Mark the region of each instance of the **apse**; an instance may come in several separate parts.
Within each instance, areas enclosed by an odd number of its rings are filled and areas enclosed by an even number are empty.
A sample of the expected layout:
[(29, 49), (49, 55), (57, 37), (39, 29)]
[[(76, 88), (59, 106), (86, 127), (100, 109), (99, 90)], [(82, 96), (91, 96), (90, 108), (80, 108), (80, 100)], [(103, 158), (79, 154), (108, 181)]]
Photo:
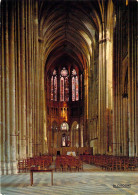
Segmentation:
[[(44, 47), (43, 50), (44, 61), (45, 71), (45, 87), (46, 101), (48, 105), (46, 108), (47, 118), (48, 124), (47, 133), (49, 145), (49, 148), (53, 147), (71, 146), (75, 146), (79, 147), (84, 145), (83, 140), (84, 134), (84, 128), (82, 124), (84, 123), (84, 114), (86, 107), (87, 109), (88, 97), (86, 101), (84, 98), (88, 93), (88, 89), (84, 87), (84, 79), (87, 79), (87, 75), (88, 74), (84, 73), (89, 71), (91, 64), (91, 60), (93, 53), (94, 46), (96, 41), (96, 35), (98, 32), (97, 24), (92, 19), (94, 12), (92, 15), (89, 5), (92, 7), (92, 4), (87, 5), (83, 2), (78, 3), (74, 2), (65, 1), (63, 2), (41, 2), (40, 27), (42, 32), (41, 35), (43, 42)], [(65, 123), (65, 121), (68, 125), (70, 130), (62, 132), (61, 128), (61, 124)], [(78, 132), (72, 132), (77, 130), (73, 130), (72, 126), (75, 121), (77, 121), (79, 126)], [(58, 123), (56, 129), (53, 129), (53, 124), (54, 122)], [(77, 135), (76, 144), (75, 140), (74, 135)], [(65, 139), (65, 143), (63, 145), (63, 139)]]

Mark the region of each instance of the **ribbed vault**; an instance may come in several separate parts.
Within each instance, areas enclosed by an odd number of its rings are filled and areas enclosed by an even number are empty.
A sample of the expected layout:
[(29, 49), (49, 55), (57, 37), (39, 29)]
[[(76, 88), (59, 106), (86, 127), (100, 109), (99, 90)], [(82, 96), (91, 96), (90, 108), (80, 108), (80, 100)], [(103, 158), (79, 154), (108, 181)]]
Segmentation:
[(75, 1), (66, 1), (62, 2), (58, 1), (42, 1), (39, 6), (40, 12), (39, 20), (40, 24), (41, 32), (42, 32), (41, 37), (44, 42), (44, 47), (43, 51), (44, 57), (44, 61), (46, 65), (46, 70), (48, 70), (51, 65), (56, 65), (59, 60), (68, 56), (76, 65), (78, 65), (82, 71), (89, 62), (96, 40), (94, 40), (98, 37), (99, 27), (98, 20), (100, 20), (100, 16), (97, 15), (97, 8), (99, 10), (98, 1), (79, 2)]

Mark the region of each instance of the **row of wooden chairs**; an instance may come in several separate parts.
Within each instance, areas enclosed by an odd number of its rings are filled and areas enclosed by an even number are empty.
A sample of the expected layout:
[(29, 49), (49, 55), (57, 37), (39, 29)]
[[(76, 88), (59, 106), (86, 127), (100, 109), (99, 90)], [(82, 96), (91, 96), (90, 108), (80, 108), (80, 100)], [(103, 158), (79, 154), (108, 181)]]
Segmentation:
[(18, 161), (18, 172), (27, 172), (31, 169), (40, 168), (40, 169), (44, 169), (49, 168), (52, 163), (53, 159), (52, 160), (52, 156), (35, 156), (35, 157), (24, 159)]
[(101, 155), (81, 155), (80, 157), (82, 160), (83, 161), (90, 164), (94, 164), (94, 165), (102, 167), (102, 169), (109, 170), (113, 170), (111, 171), (117, 170), (115, 171), (119, 170), (121, 171), (124, 170), (135, 170), (136, 167), (138, 167), (138, 158), (136, 157), (132, 157), (122, 156), (124, 157), (117, 156)]
[(87, 164), (91, 164), (91, 158), (94, 156), (90, 155), (80, 155), (80, 159), (84, 162), (89, 163)]
[(83, 163), (80, 158), (76, 158), (72, 156), (65, 155), (63, 156), (57, 156), (56, 160), (55, 161), (55, 171), (59, 170), (60, 171), (76, 171), (83, 170)]

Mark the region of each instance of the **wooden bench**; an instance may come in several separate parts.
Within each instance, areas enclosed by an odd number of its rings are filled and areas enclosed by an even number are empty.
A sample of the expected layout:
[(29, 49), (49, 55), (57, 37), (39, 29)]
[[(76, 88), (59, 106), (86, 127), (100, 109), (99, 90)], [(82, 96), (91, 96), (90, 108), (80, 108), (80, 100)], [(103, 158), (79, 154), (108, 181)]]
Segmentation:
[(33, 184), (33, 173), (44, 172), (51, 172), (51, 185), (53, 185), (53, 169), (49, 169), (45, 170), (43, 169), (44, 170), (40, 169), (41, 170), (37, 169), (30, 169), (30, 177), (31, 187)]

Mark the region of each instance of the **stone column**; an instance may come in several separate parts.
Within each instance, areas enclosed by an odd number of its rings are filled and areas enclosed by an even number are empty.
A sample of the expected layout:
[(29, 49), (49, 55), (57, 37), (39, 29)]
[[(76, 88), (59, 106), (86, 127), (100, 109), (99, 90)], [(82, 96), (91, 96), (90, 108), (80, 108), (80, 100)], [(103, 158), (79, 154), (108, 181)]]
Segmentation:
[(112, 141), (114, 141), (110, 139), (112, 139), (113, 126), (112, 121), (113, 123), (113, 26), (112, 17), (111, 19), (111, 23), (106, 29), (106, 74), (105, 72), (106, 76), (106, 112), (108, 116), (109, 120), (107, 122), (106, 120), (107, 135), (108, 135), (107, 139), (108, 145), (106, 149), (107, 149), (110, 154), (112, 153)]
[(2, 46), (0, 52), (1, 50), (1, 63), (2, 61), (0, 68), (2, 69), (0, 69), (1, 89), (0, 94), (1, 92), (1, 108), (0, 110), (1, 114), (0, 127), (1, 127), (0, 132), (1, 137), (0, 144), (0, 157), (1, 157), (0, 161), (1, 165), (0, 170), (0, 174), (6, 174), (5, 157), (5, 148), (6, 150), (5, 143), (5, 136), (6, 132), (5, 115), (5, 85), (6, 87), (5, 78), (5, 43), (4, 45), (5, 37), (5, 23), (6, 25), (5, 16), (6, 12), (4, 10), (4, 5), (2, 2), (1, 7), (2, 13), (1, 18), (2, 24), (1, 22), (2, 35), (1, 40)]
[[(120, 93), (120, 63), (121, 65), (120, 58), (120, 54), (119, 54), (118, 55), (117, 71), (116, 75), (117, 77), (117, 107), (116, 120), (117, 124), (116, 128), (117, 126), (116, 133), (116, 137), (117, 143), (116, 141), (117, 156), (121, 155), (120, 154), (120, 136), (121, 130), (120, 126), (122, 125), (120, 125), (121, 119), (120, 121), (121, 117), (120, 113), (121, 107), (121, 103), (120, 98), (121, 100)], [(120, 33), (119, 32), (118, 40), (119, 42), (120, 37)], [(120, 45), (119, 44), (118, 50), (119, 50), (118, 53), (119, 53), (120, 49)]]
[(14, 46), (14, 16), (15, 6), (13, 2), (12, 4), (10, 4), (11, 13), (10, 16), (10, 25), (9, 23), (10, 28), (9, 39), (10, 39), (9, 43), (9, 57), (10, 62), (9, 69), (9, 84), (10, 102), (9, 100), (10, 106), (10, 140), (10, 148), (11, 148), (10, 152), (11, 170), (13, 174), (17, 173), (17, 169), (16, 154), (16, 124), (15, 115), (16, 111), (15, 104), (15, 63)]
[(83, 137), (83, 141), (85, 147), (86, 145), (86, 143), (88, 138), (87, 134), (87, 130), (88, 116), (88, 71), (85, 67), (84, 72), (84, 122)]
[(9, 80), (9, 69), (10, 71), (9, 62), (9, 34), (8, 27), (9, 23), (8, 16), (9, 15), (8, 8), (8, 2), (6, 2), (6, 13), (5, 30), (5, 61), (5, 153), (6, 169), (6, 174), (11, 174), (11, 170), (10, 157), (10, 153), (11, 149), (10, 144), (10, 100), (9, 85), (10, 81)]
[(29, 124), (28, 129), (29, 127), (28, 132), (29, 130), (28, 134), (29, 138), (28, 153), (28, 156), (31, 157), (32, 157), (32, 146), (33, 148), (32, 139), (32, 129), (33, 131), (32, 126), (32, 62), (33, 64), (32, 59), (32, 32), (33, 28), (32, 30), (32, 8), (31, 1), (29, 0), (28, 3), (27, 11), (28, 23), (27, 22), (28, 30), (28, 73), (29, 71), (28, 76), (28, 94), (29, 92), (28, 96), (29, 96), (28, 98), (29, 116), (28, 115), (29, 119)]
[[(40, 138), (40, 142), (42, 145), (40, 147), (40, 152), (43, 154), (48, 152), (47, 139), (47, 131), (48, 127), (46, 125), (47, 109), (46, 104), (47, 98), (49, 102), (50, 94), (48, 90), (47, 89), (48, 94), (45, 95), (46, 91), (45, 92), (46, 88), (45, 83), (49, 81), (44, 82), (49, 78), (46, 79), (45, 76), (45, 63), (43, 59), (43, 52), (40, 52), (38, 62), (40, 69), (40, 84), (39, 91), (40, 95), (39, 102), (39, 113), (40, 111), (39, 118), (39, 125), (41, 137)], [(42, 32), (41, 26), (40, 24), (39, 39), (39, 51), (43, 51), (43, 46), (44, 42)], [(48, 98), (46, 97), (49, 96)], [(50, 110), (50, 107), (49, 108)]]
[(91, 56), (90, 55), (90, 60), (88, 68), (88, 106), (89, 104), (88, 109), (88, 118), (87, 125), (87, 129), (88, 143), (90, 143), (90, 141), (92, 138), (92, 122), (91, 124), (92, 118), (92, 108), (94, 111), (95, 107), (94, 109), (92, 102), (93, 102), (93, 92), (92, 94), (93, 89), (94, 79), (92, 77), (92, 67), (93, 67), (92, 63), (93, 61)]
[(135, 37), (135, 14), (133, 14), (137, 12), (135, 5), (137, 8), (137, 2), (130, 2), (129, 5), (128, 9), (129, 14), (128, 29), (128, 49), (129, 47), (128, 54), (129, 61), (128, 64), (128, 103), (129, 121), (129, 156), (135, 156), (135, 130), (136, 132), (135, 125), (135, 113), (136, 115), (135, 108), (135, 79), (136, 81), (135, 68), (136, 63), (135, 58), (135, 52), (137, 52), (134, 47), (136, 42)]
[(98, 146), (99, 150), (98, 153), (103, 154), (107, 154), (108, 152), (112, 153), (112, 143), (111, 139), (112, 131), (112, 123), (111, 125), (112, 117), (112, 111), (113, 105), (112, 94), (113, 86), (112, 81), (113, 55), (113, 34), (112, 29), (113, 27), (110, 22), (108, 17), (108, 19), (105, 24), (105, 21), (102, 22), (102, 28), (100, 32), (99, 33), (99, 119), (99, 123), (98, 142)]
[(21, 99), (22, 94), (21, 91), (22, 87), (21, 86), (21, 61), (20, 57), (21, 47), (20, 45), (21, 41), (20, 42), (21, 37), (20, 32), (21, 34), (20, 29), (20, 20), (21, 22), (20, 14), (21, 10), (20, 7), (20, 3), (18, 0), (17, 5), (17, 18), (16, 16), (17, 20), (17, 67), (18, 65), (17, 72), (17, 89), (18, 105), (18, 110), (17, 114), (18, 120), (18, 132), (19, 130), (18, 137), (18, 153), (17, 157), (18, 159), (22, 158), (21, 147), (22, 147), (21, 144), (21, 138), (22, 140), (21, 133), (21, 125), (22, 121), (21, 110), (21, 104), (22, 106)]
[[(49, 99), (50, 99), (50, 95), (48, 91), (48, 94), (46, 94), (45, 79), (46, 81), (45, 75), (44, 77), (45, 73), (45, 62), (43, 61), (43, 57), (41, 58), (42, 62), (41, 60), (41, 64), (40, 79), (41, 77), (40, 86), (40, 95), (41, 93), (40, 98), (41, 96), (40, 101), (40, 128), (44, 129), (43, 130), (42, 134), (43, 136), (43, 140), (42, 153), (48, 153), (48, 140), (49, 128), (49, 124), (46, 122), (47, 118), (47, 109), (46, 105), (47, 101), (47, 95), (49, 95)], [(41, 47), (40, 47), (43, 51), (43, 45), (41, 42)], [(51, 109), (49, 105), (49, 111), (50, 113), (50, 109)]]
[(30, 45), (28, 44), (29, 42), (29, 36), (30, 34), (28, 33), (29, 29), (28, 30), (29, 26), (28, 25), (29, 21), (28, 12), (29, 14), (28, 6), (30, 2), (31, 1), (25, 1), (24, 9), (25, 11), (25, 68), (26, 72), (25, 70), (26, 84), (26, 157), (29, 157), (29, 135), (30, 131), (29, 126), (30, 113), (29, 102), (29, 75), (30, 77), (29, 72), (29, 49)]
[(35, 111), (35, 103), (34, 99), (35, 95), (34, 96), (35, 92), (35, 81), (34, 72), (35, 68), (34, 61), (35, 63), (34, 55), (35, 57), (34, 52), (34, 4), (32, 0), (31, 3), (31, 12), (30, 10), (31, 18), (31, 77), (32, 81), (31, 90), (31, 96), (32, 100), (31, 98), (32, 104), (32, 154), (35, 155), (35, 148), (34, 150), (35, 146), (34, 144), (35, 142), (35, 136), (34, 138), (35, 130), (35, 113), (34, 115)]
[(122, 155), (127, 156), (128, 156), (128, 99), (127, 98), (123, 98), (123, 111), (122, 116), (123, 114), (122, 118), (123, 116), (123, 131), (124, 129), (123, 134), (124, 148), (123, 147), (124, 154)]
[(26, 158), (26, 79), (25, 62), (25, 14), (24, 16), (25, 11), (24, 10), (25, 4), (24, 0), (22, 0), (21, 3), (21, 23), (20, 40), (20, 49), (21, 47), (20, 54), (20, 59), (21, 81), (21, 140), (20, 157), (22, 158)]
[(40, 136), (39, 119), (39, 78), (40, 70), (39, 72), (40, 67), (38, 63), (39, 50), (38, 45), (38, 3), (39, 2), (35, 1), (34, 12), (34, 44), (35, 44), (34, 46), (35, 68), (34, 74), (35, 78), (35, 118), (36, 116), (35, 120), (36, 122), (35, 131), (36, 135), (35, 136), (35, 151), (36, 155), (39, 155), (39, 151), (40, 145), (43, 143), (40, 143)]
[(98, 105), (98, 154), (102, 153), (101, 152), (101, 148), (100, 150), (101, 144), (101, 110), (100, 112), (101, 108), (101, 103), (102, 105), (101, 98), (101, 63), (100, 65), (101, 59), (101, 54), (100, 56), (101, 48), (101, 43), (99, 46), (99, 72), (98, 70), (99, 75), (98, 80), (99, 78), (99, 86), (98, 91), (99, 89), (98, 96), (99, 94)]
[[(36, 81), (37, 83), (36, 74), (37, 76), (36, 70), (36, 66), (37, 62), (36, 61), (37, 57), (34, 55), (38, 55), (36, 53), (36, 40), (35, 36), (36, 32), (33, 32), (33, 52), (32, 50), (33, 54), (33, 65), (32, 69), (33, 85), (33, 147), (34, 145), (33, 150), (33, 154), (36, 155), (37, 155), (37, 117), (36, 102), (37, 101), (36, 96), (36, 88), (37, 90), (36, 85), (37, 87)], [(33, 13), (32, 11), (33, 15), (33, 31), (37, 30), (36, 27), (37, 19), (36, 19), (35, 14), (35, 3), (33, 3)], [(36, 20), (35, 22), (35, 18)]]
[(83, 135), (84, 127), (83, 122), (83, 118), (81, 118), (80, 123), (80, 147), (83, 147)]
[(18, 67), (19, 69), (18, 62), (18, 54), (17, 56), (18, 52), (18, 16), (17, 18), (18, 14), (18, 4), (19, 3), (15, 2), (14, 7), (14, 55), (15, 77), (15, 125), (16, 129), (15, 133), (16, 139), (16, 161), (19, 157), (19, 113), (18, 115), (19, 107), (19, 91), (18, 87), (19, 83), (18, 76)]
[(116, 149), (117, 151), (116, 147), (117, 139), (116, 140), (117, 136), (116, 128), (117, 126), (116, 120), (117, 112), (117, 86), (116, 88), (117, 84), (116, 72), (117, 56), (117, 40), (116, 38), (117, 34), (117, 30), (116, 28), (118, 27), (116, 27), (114, 33), (114, 38), (115, 36), (114, 43), (114, 57), (115, 55), (114, 59), (113, 64), (114, 62), (113, 71), (113, 97), (114, 103), (113, 108), (114, 106), (113, 111), (113, 154), (115, 157), (116, 153)]
[(114, 67), (113, 71), (114, 75), (114, 114), (113, 131), (113, 154), (115, 155), (119, 155), (120, 151), (120, 86), (119, 88), (120, 82), (120, 62), (120, 52), (121, 54), (120, 41), (121, 40), (120, 33), (121, 30), (120, 25), (120, 12), (119, 7), (116, 12), (117, 12), (116, 23), (117, 24), (115, 29), (114, 38), (115, 36), (114, 45)]
[(98, 142), (98, 146), (99, 150), (98, 153), (102, 154), (106, 153), (106, 146), (107, 142), (106, 137), (107, 136), (106, 134), (105, 117), (106, 98), (106, 52), (106, 41), (105, 32), (104, 22), (102, 23), (103, 29), (102, 27), (102, 32), (99, 33), (99, 129)]

